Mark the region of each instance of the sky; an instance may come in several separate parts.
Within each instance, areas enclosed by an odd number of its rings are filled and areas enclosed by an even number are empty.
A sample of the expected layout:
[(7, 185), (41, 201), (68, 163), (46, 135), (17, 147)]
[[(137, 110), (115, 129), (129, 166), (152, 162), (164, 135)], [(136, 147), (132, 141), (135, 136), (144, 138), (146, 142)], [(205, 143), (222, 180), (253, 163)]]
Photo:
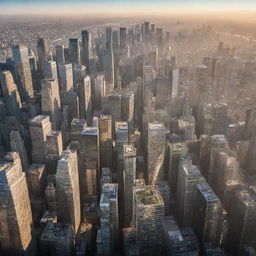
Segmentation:
[(128, 12), (166, 12), (166, 13), (179, 10), (196, 11), (201, 10), (216, 11), (222, 10), (229, 11), (233, 10), (238, 11), (256, 10), (256, 0), (0, 0), (0, 14), (17, 14), (58, 13), (76, 13), (119, 12), (123, 13)]

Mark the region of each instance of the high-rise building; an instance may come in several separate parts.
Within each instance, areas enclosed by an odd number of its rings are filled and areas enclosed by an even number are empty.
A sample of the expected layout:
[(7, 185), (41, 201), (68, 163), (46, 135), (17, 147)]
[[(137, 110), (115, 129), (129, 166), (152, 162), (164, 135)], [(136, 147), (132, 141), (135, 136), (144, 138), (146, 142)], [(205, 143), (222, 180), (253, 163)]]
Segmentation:
[(58, 81), (57, 65), (55, 61), (45, 61), (44, 64), (44, 68), (43, 77), (46, 79), (53, 79), (57, 81)]
[(106, 91), (106, 85), (105, 76), (102, 74), (98, 74), (96, 78), (95, 77), (92, 90), (93, 98), (93, 108), (97, 110), (98, 110), (102, 109), (102, 105), (104, 97), (105, 97)]
[(123, 185), (124, 191), (123, 189), (124, 203), (124, 223), (125, 227), (129, 227), (131, 224), (132, 219), (133, 215), (134, 200), (133, 189), (135, 183), (136, 175), (136, 148), (132, 145), (124, 145), (123, 148), (124, 169), (123, 172)]
[(178, 219), (180, 226), (187, 227), (191, 227), (192, 223), (192, 216), (195, 209), (196, 202), (197, 196), (197, 184), (201, 183), (205, 180), (202, 176), (198, 167), (192, 164), (191, 158), (187, 156), (182, 156), (179, 165), (178, 177), (177, 194), (177, 208), (178, 212), (177, 213)]
[(159, 180), (163, 180), (164, 176), (164, 165), (166, 146), (166, 131), (165, 127), (163, 123), (148, 123), (147, 140), (147, 180), (148, 184), (155, 184)]
[(48, 46), (47, 42), (45, 38), (39, 38), (37, 41), (37, 47), (38, 63), (38, 67), (39, 73), (42, 77), (44, 73), (44, 64), (46, 60), (47, 62), (48, 50)]
[(67, 92), (69, 92), (73, 87), (73, 74), (72, 65), (71, 63), (69, 64), (62, 64), (58, 65), (59, 76), (59, 80), (60, 90), (66, 93)]
[(47, 167), (48, 175), (55, 175), (58, 162), (62, 153), (63, 149), (62, 135), (61, 131), (59, 131), (51, 130), (46, 137), (46, 150), (47, 154), (46, 157), (47, 163)]
[(2, 93), (4, 98), (5, 106), (7, 114), (8, 115), (12, 116), (16, 116), (18, 119), (20, 116), (21, 101), (19, 92), (15, 83), (14, 83), (12, 75), (10, 71), (5, 71), (1, 73), (0, 74), (0, 81)]
[(82, 60), (82, 65), (85, 65), (88, 70), (89, 64), (89, 60), (91, 56), (91, 36), (89, 31), (84, 30), (80, 33), (82, 33), (82, 50), (81, 48), (82, 55), (81, 62)]
[(79, 87), (79, 85), (83, 83), (84, 81), (85, 76), (86, 78), (86, 67), (82, 65), (76, 65), (74, 68), (73, 78), (74, 80), (73, 87), (74, 85), (74, 90), (77, 91)]
[(41, 101), (42, 113), (45, 115), (49, 115), (51, 120), (53, 129), (55, 130), (59, 130), (60, 128), (62, 116), (61, 115), (61, 106), (59, 89), (58, 85), (57, 80), (51, 79), (45, 79), (41, 81)]
[(85, 119), (73, 119), (71, 123), (71, 145), (70, 143), (71, 149), (78, 151), (79, 147), (80, 136), (83, 130), (87, 127), (87, 123), (86, 123)]
[(134, 93), (132, 92), (127, 92), (122, 94), (121, 103), (121, 115), (122, 121), (124, 121), (128, 122), (129, 131), (130, 133), (133, 132), (134, 126), (134, 114), (135, 100)]
[(179, 69), (177, 68), (173, 68), (175, 69), (172, 69), (170, 74), (171, 82), (171, 98), (174, 99), (178, 97), (179, 83)]
[(21, 136), (19, 131), (17, 130), (12, 130), (10, 134), (10, 138), (11, 150), (14, 152), (18, 152), (21, 160), (22, 166), (23, 173), (24, 171), (25, 173), (28, 169), (28, 158), (26, 149), (24, 143), (24, 141)]
[(90, 123), (92, 119), (92, 104), (91, 85), (91, 81), (90, 76), (86, 76), (84, 79), (83, 83), (79, 84), (78, 92), (79, 104), (79, 110), (80, 118), (82, 118), (86, 119), (87, 123)]
[(150, 185), (146, 186), (143, 180), (136, 180), (134, 200), (134, 213), (133, 222), (135, 227), (137, 240), (137, 244), (139, 245), (142, 255), (155, 255), (159, 253), (159, 248), (161, 247), (162, 239), (161, 237), (164, 219), (164, 203), (162, 199), (161, 195), (158, 189), (154, 186)]
[(127, 122), (115, 122), (115, 131), (116, 149), (118, 154), (122, 154), (123, 150), (123, 146), (128, 143), (129, 136), (128, 135), (128, 126)]
[(22, 101), (28, 101), (33, 98), (34, 98), (33, 86), (32, 82), (32, 78), (29, 60), (28, 48), (24, 46), (20, 45), (17, 45), (12, 48), (13, 53), (13, 57), (15, 72), (15, 80), (19, 90)]
[(79, 171), (80, 189), (82, 202), (85, 195), (97, 195), (99, 189), (98, 184), (99, 186), (100, 177), (99, 173), (100, 169), (99, 156), (100, 152), (99, 151), (99, 132), (98, 128), (94, 127), (86, 127), (82, 132), (80, 137), (79, 162)]
[(80, 65), (81, 64), (80, 57), (80, 51), (79, 40), (76, 38), (72, 38), (70, 39), (69, 40), (69, 46), (70, 60), (73, 66), (73, 70), (76, 65)]
[(108, 95), (108, 105), (109, 113), (111, 114), (112, 118), (113, 124), (118, 121), (121, 121), (121, 95), (119, 93), (113, 92), (112, 93)]
[(197, 196), (195, 208), (196, 209), (194, 215), (193, 222), (193, 226), (196, 233), (201, 243), (202, 242), (210, 242), (218, 246), (220, 243), (220, 233), (222, 222), (223, 208), (221, 203), (219, 199), (209, 185), (205, 182), (197, 184)]
[(121, 27), (120, 30), (120, 49), (121, 51), (125, 51), (127, 48), (127, 32), (125, 27)]
[(78, 163), (77, 159), (77, 155), (76, 151), (72, 151), (68, 149), (63, 151), (60, 159), (58, 162), (56, 176), (57, 205), (57, 209), (58, 219), (62, 222), (71, 224), (73, 228), (74, 234), (76, 234), (78, 230), (81, 220), (80, 198), (79, 185)]
[(118, 212), (118, 184), (112, 183), (107, 183), (103, 185), (102, 192), (100, 200), (100, 221), (101, 227), (102, 255), (107, 256), (114, 255), (116, 246), (117, 246), (118, 232), (119, 223)]
[(46, 136), (50, 133), (51, 129), (51, 123), (49, 117), (50, 116), (42, 115), (38, 115), (30, 120), (29, 123), (30, 132), (33, 150), (32, 151), (32, 160), (37, 163), (45, 163), (46, 161)]
[(64, 47), (63, 45), (58, 45), (55, 47), (56, 55), (56, 59), (57, 65), (64, 65), (65, 63)]
[(41, 235), (40, 240), (40, 251), (42, 255), (53, 256), (59, 255), (64, 256), (70, 256), (72, 255), (73, 243), (73, 238), (72, 225), (64, 223), (57, 223), (49, 222), (46, 226)]
[(25, 174), (22, 170), (21, 162), (18, 153), (14, 152), (11, 152), (6, 155), (4, 160), (0, 162), (0, 211), (1, 215), (0, 230), (0, 243), (5, 255), (30, 255), (29, 253), (32, 243), (32, 231), (33, 227), (32, 220), (32, 214), (30, 205), (28, 189)]
[(107, 27), (109, 28), (106, 28), (106, 45), (104, 57), (103, 63), (106, 82), (111, 84), (114, 85), (114, 59), (112, 41), (112, 31), (111, 27)]

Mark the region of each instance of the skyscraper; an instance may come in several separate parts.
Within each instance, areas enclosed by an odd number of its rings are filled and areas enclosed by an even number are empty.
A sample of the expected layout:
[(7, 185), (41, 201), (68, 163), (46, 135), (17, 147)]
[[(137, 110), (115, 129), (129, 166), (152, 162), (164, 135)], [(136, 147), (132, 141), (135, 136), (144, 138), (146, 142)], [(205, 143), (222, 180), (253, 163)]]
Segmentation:
[(65, 63), (64, 47), (63, 45), (58, 45), (55, 47), (56, 55), (56, 59), (57, 65), (64, 65)]
[(13, 80), (13, 78), (11, 72), (7, 71), (0, 73), (0, 79), (1, 87), (5, 103), (7, 114), (11, 116), (16, 116), (18, 119), (20, 116), (21, 101), (20, 97), (19, 92), (16, 85)]
[(22, 170), (21, 162), (18, 153), (14, 152), (11, 152), (6, 155), (4, 160), (0, 162), (0, 211), (1, 215), (0, 230), (0, 242), (6, 256), (7, 255), (23, 255), (23, 253), (28, 253), (32, 244), (32, 214), (30, 205), (28, 189), (25, 174)]
[(82, 59), (82, 65), (85, 65), (88, 70), (89, 65), (89, 61), (91, 49), (91, 37), (90, 32), (86, 30), (82, 30), (82, 49), (81, 53), (82, 51), (82, 56), (81, 61)]
[(130, 133), (132, 133), (134, 128), (134, 116), (135, 100), (134, 93), (132, 92), (127, 92), (122, 94), (121, 103), (121, 111), (122, 121), (124, 121), (128, 122), (129, 132)]
[(161, 195), (158, 189), (154, 186), (150, 185), (146, 186), (143, 180), (136, 180), (135, 191), (135, 199), (134, 203), (135, 205), (133, 222), (136, 231), (137, 243), (140, 247), (141, 255), (155, 255), (159, 253), (159, 249), (161, 245), (162, 241), (161, 237), (164, 219), (164, 203), (162, 199)]
[(156, 184), (157, 180), (163, 180), (164, 176), (164, 163), (166, 147), (166, 131), (165, 127), (163, 123), (148, 123), (147, 142), (147, 180), (148, 184)]
[(37, 46), (38, 62), (38, 69), (41, 76), (43, 76), (44, 72), (44, 64), (47, 60), (48, 50), (48, 46), (47, 42), (45, 38), (39, 38), (37, 41)]
[(120, 50), (122, 51), (126, 51), (127, 47), (127, 32), (125, 27), (121, 27), (120, 30)]
[(118, 230), (119, 223), (118, 212), (118, 184), (112, 183), (107, 183), (103, 185), (102, 192), (100, 200), (100, 220), (101, 228), (102, 254), (103, 256), (107, 256), (114, 255), (115, 251), (115, 247), (117, 246)]
[(53, 79), (45, 79), (41, 81), (41, 89), (42, 87), (41, 94), (41, 101), (42, 113), (45, 115), (49, 115), (52, 123), (52, 127), (55, 131), (60, 129), (61, 121), (61, 106), (59, 89), (58, 85), (57, 80)]
[(74, 234), (76, 234), (80, 225), (81, 217), (80, 200), (79, 183), (78, 164), (76, 151), (72, 151), (68, 149), (64, 151), (63, 150), (60, 160), (58, 161), (56, 177), (57, 202), (58, 216), (61, 222), (71, 224), (73, 228)]
[(57, 81), (58, 81), (58, 79), (57, 66), (55, 61), (45, 61), (44, 64), (44, 70), (43, 75), (45, 79), (53, 79)]
[(81, 64), (80, 57), (80, 51), (79, 40), (76, 38), (73, 38), (69, 39), (69, 46), (70, 56), (70, 60), (73, 66), (73, 70), (76, 65), (80, 65)]
[(15, 71), (15, 78), (22, 101), (28, 101), (34, 97), (32, 78), (29, 60), (28, 48), (24, 46), (20, 45), (19, 45), (12, 47), (14, 65)]
[(124, 191), (123, 190), (124, 201), (124, 223), (125, 227), (129, 227), (131, 223), (133, 215), (134, 199), (133, 190), (134, 184), (135, 186), (136, 172), (136, 148), (132, 145), (124, 145), (123, 148), (123, 152), (124, 156), (123, 157), (124, 161), (123, 180), (123, 185)]
[(30, 120), (29, 123), (30, 132), (33, 150), (32, 151), (32, 160), (37, 163), (45, 163), (46, 161), (46, 136), (50, 133), (51, 129), (51, 123), (49, 117), (50, 116), (42, 115), (38, 115)]
[(73, 87), (73, 74), (72, 65), (71, 63), (69, 64), (62, 64), (58, 66), (59, 76), (59, 80), (60, 90), (66, 93), (70, 91)]

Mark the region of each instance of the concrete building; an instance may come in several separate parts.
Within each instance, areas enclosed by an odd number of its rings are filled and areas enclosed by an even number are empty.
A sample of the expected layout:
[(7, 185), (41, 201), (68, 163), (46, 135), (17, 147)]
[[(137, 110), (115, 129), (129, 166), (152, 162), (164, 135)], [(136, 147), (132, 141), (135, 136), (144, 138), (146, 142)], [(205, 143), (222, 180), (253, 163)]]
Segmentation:
[(82, 48), (81, 50), (82, 54), (81, 59), (82, 65), (86, 66), (87, 70), (89, 66), (89, 60), (91, 56), (91, 35), (89, 31), (85, 30), (84, 30), (81, 32), (82, 36)]
[(86, 76), (86, 71), (87, 71), (85, 66), (81, 65), (74, 65), (76, 66), (72, 69), (74, 70), (73, 73), (73, 77), (74, 81), (73, 86), (75, 91), (78, 91), (79, 85), (84, 83), (84, 79)]
[(164, 164), (166, 148), (166, 131), (165, 127), (163, 123), (148, 123), (147, 140), (147, 180), (148, 184), (155, 184), (159, 180), (163, 180), (164, 176)]
[(119, 223), (118, 212), (118, 184), (112, 183), (108, 183), (103, 185), (100, 201), (100, 217), (101, 231), (102, 255), (107, 256), (114, 255), (116, 246), (117, 246), (118, 232)]
[(73, 70), (76, 65), (81, 65), (80, 56), (80, 51), (79, 40), (76, 38), (70, 38), (69, 41), (69, 46), (70, 60), (73, 66)]
[(204, 180), (203, 176), (202, 176), (198, 167), (192, 164), (191, 158), (187, 156), (182, 156), (179, 165), (178, 177), (177, 194), (177, 211), (178, 221), (181, 227), (191, 227), (193, 218), (191, 217), (196, 209), (195, 207), (196, 203), (197, 195), (197, 184), (202, 183)]
[(134, 198), (135, 196), (134, 207), (135, 207), (134, 212), (133, 222), (136, 232), (136, 237), (137, 243), (140, 248), (141, 255), (155, 255), (159, 253), (159, 249), (162, 243), (162, 237), (161, 237), (164, 220), (164, 203), (162, 199), (161, 195), (158, 189), (151, 185), (146, 186), (143, 180), (136, 180), (135, 187)]
[(65, 63), (64, 47), (63, 45), (58, 45), (55, 47), (56, 55), (56, 59), (57, 65), (64, 65)]
[(43, 115), (39, 115), (29, 120), (29, 125), (31, 138), (32, 144), (32, 160), (37, 163), (45, 163), (46, 161), (46, 137), (50, 132), (52, 128), (51, 127), (51, 123), (49, 117), (50, 116)]
[(27, 103), (30, 99), (34, 98), (33, 86), (32, 82), (32, 78), (29, 60), (28, 48), (24, 46), (20, 45), (17, 45), (12, 48), (13, 53), (13, 57), (15, 72), (15, 79), (22, 101), (26, 101)]
[(119, 33), (121, 34), (119, 35), (120, 41), (120, 50), (122, 51), (126, 51), (127, 49), (127, 32), (125, 27), (121, 27)]
[(110, 115), (111, 113), (113, 124), (118, 121), (121, 121), (121, 95), (119, 93), (113, 92), (108, 95), (108, 108)]
[(94, 80), (93, 89), (92, 88), (93, 95), (94, 109), (96, 109), (97, 110), (102, 109), (103, 102), (106, 92), (106, 85), (105, 76), (102, 74), (98, 74)]
[(134, 119), (135, 101), (135, 97), (133, 92), (125, 92), (127, 93), (123, 93), (121, 99), (121, 119), (122, 121), (126, 121), (128, 124), (129, 129), (129, 133), (132, 133), (134, 129)]
[(1, 215), (0, 232), (1, 233), (0, 240), (1, 246), (4, 252), (4, 255), (28, 255), (32, 245), (32, 233), (33, 227), (32, 218), (32, 214), (30, 205), (28, 189), (25, 174), (22, 170), (21, 162), (18, 153), (10, 151), (0, 163), (0, 211)]
[(57, 205), (57, 211), (58, 219), (63, 223), (68, 223), (72, 225), (73, 229), (73, 233), (76, 234), (78, 230), (81, 220), (80, 196), (79, 185), (78, 163), (77, 159), (77, 155), (76, 151), (72, 151), (69, 149), (63, 151), (60, 159), (58, 162), (56, 176)]
[(73, 72), (72, 65), (71, 63), (69, 64), (62, 64), (58, 65), (59, 76), (59, 80), (60, 90), (64, 92), (65, 93), (69, 92), (73, 87)]
[(7, 115), (13, 116), (17, 116), (15, 117), (20, 118), (20, 114), (21, 102), (20, 95), (16, 85), (14, 82), (12, 75), (10, 71), (5, 71), (1, 73), (0, 74), (0, 79), (1, 87), (6, 109)]
[(124, 145), (123, 148), (123, 160), (124, 164), (123, 173), (123, 185), (124, 211), (124, 226), (126, 227), (130, 227), (133, 215), (134, 200), (133, 189), (135, 183), (136, 175), (136, 148), (132, 145)]
[(47, 60), (48, 54), (48, 46), (47, 42), (45, 38), (38, 38), (37, 43), (37, 47), (38, 63), (38, 67), (39, 73), (43, 78), (44, 70), (44, 64)]
[(59, 89), (57, 80), (51, 79), (45, 79), (41, 81), (41, 102), (42, 114), (50, 116), (50, 120), (52, 124), (53, 129), (56, 130), (60, 130), (61, 120), (62, 122), (61, 110), (61, 106)]
[(57, 65), (55, 61), (45, 61), (44, 64), (43, 77), (46, 79), (53, 79), (57, 81), (58, 84), (58, 78)]
[(115, 134), (116, 148), (117, 154), (122, 154), (123, 150), (123, 146), (126, 144), (128, 144), (129, 135), (128, 134), (128, 126), (127, 122), (115, 122)]
[(73, 238), (72, 225), (63, 223), (53, 223), (49, 222), (46, 226), (40, 238), (40, 250), (43, 256), (44, 255), (55, 256), (59, 255), (64, 256), (71, 256), (72, 254), (73, 242)]
[(71, 123), (71, 143), (70, 145), (73, 150), (79, 151), (79, 146), (80, 136), (83, 130), (87, 127), (87, 123), (86, 123), (85, 119), (73, 119)]

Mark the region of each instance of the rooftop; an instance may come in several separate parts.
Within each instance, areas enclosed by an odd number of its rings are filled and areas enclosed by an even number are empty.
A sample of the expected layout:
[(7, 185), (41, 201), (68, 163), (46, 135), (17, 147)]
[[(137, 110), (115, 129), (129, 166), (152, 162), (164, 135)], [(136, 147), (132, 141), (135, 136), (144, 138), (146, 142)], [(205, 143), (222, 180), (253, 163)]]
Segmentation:
[(205, 199), (207, 202), (218, 201), (219, 201), (219, 199), (216, 195), (212, 189), (209, 185), (209, 184), (205, 182), (203, 183), (197, 184), (197, 186), (202, 195)]
[(99, 132), (97, 127), (86, 127), (86, 129), (85, 127), (81, 133), (83, 135), (98, 135), (98, 131)]
[(154, 187), (149, 185), (150, 186), (145, 186), (144, 189), (138, 190), (136, 190), (136, 196), (138, 203), (145, 205), (154, 205), (163, 204), (163, 201), (160, 195), (160, 193), (157, 193), (157, 191)]

